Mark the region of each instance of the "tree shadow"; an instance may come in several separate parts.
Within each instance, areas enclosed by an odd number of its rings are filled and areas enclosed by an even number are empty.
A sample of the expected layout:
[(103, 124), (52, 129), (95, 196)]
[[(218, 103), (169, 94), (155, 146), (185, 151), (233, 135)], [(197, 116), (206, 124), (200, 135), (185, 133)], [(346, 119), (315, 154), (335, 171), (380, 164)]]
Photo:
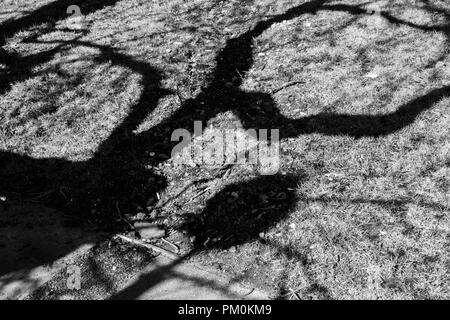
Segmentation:
[[(53, 190), (52, 197), (48, 197), (54, 205), (82, 204), (84, 197), (103, 199), (108, 198), (109, 207), (104, 210), (112, 210), (115, 201), (124, 202), (130, 199), (130, 191), (125, 186), (131, 189), (146, 185), (150, 178), (156, 179), (163, 188), (165, 179), (144, 168), (143, 160), (144, 154), (132, 149), (130, 142), (133, 138), (132, 132), (155, 107), (160, 98), (171, 92), (160, 87), (162, 76), (160, 72), (146, 63), (140, 62), (120, 53), (116, 53), (107, 47), (83, 43), (102, 50), (96, 62), (110, 61), (115, 64), (127, 67), (142, 75), (142, 84), (146, 90), (121, 125), (112, 132), (107, 140), (100, 145), (95, 154), (90, 160), (81, 162), (73, 162), (60, 159), (34, 159), (30, 157), (7, 152), (0, 152), (0, 162), (3, 166), (2, 179), (0, 185), (0, 190), (25, 194), (32, 194), (44, 190)], [(124, 170), (128, 171), (137, 170), (138, 174), (130, 175), (123, 174)], [(80, 210), (84, 206), (75, 206), (76, 210)], [(125, 191), (126, 197), (121, 196)], [(87, 210), (88, 206), (83, 208)]]
[[(149, 160), (144, 153), (149, 145), (158, 154), (169, 154), (176, 142), (168, 143), (161, 139), (161, 133), (174, 131), (179, 128), (192, 128), (194, 121), (200, 121), (204, 124), (218, 114), (230, 110), (238, 116), (245, 128), (280, 129), (280, 138), (295, 137), (302, 134), (321, 133), (328, 135), (345, 135), (357, 138), (368, 136), (376, 137), (390, 134), (411, 124), (421, 113), (430, 108), (440, 99), (450, 95), (450, 86), (437, 89), (400, 107), (397, 111), (386, 115), (352, 115), (328, 113), (297, 119), (285, 118), (276, 107), (271, 95), (261, 92), (246, 92), (239, 88), (243, 83), (243, 78), (254, 63), (252, 41), (273, 25), (306, 14), (315, 14), (321, 10), (349, 12), (356, 15), (368, 13), (358, 6), (338, 5), (326, 5), (327, 0), (314, 0), (288, 10), (287, 12), (257, 23), (252, 29), (235, 38), (229, 39), (216, 58), (217, 65), (208, 86), (196, 97), (186, 101), (169, 117), (147, 131), (137, 134), (133, 132), (157, 105), (159, 100), (170, 92), (161, 86), (162, 72), (147, 64), (115, 51), (108, 47), (76, 40), (61, 42), (61, 46), (69, 44), (94, 47), (100, 50), (98, 61), (110, 60), (115, 64), (127, 67), (142, 75), (142, 84), (145, 90), (126, 118), (100, 146), (92, 159), (82, 162), (74, 162), (58, 159), (37, 159), (4, 151), (0, 151), (0, 191), (18, 194), (35, 193), (39, 190), (54, 190), (47, 195), (48, 202), (70, 212), (89, 211), (93, 201), (103, 217), (111, 217), (116, 210), (116, 204), (127, 206), (131, 202), (144, 202), (143, 195), (154, 194), (166, 187), (166, 179), (152, 171), (145, 168), (143, 163)], [(289, 189), (293, 182), (302, 178), (296, 177), (275, 175), (263, 177), (228, 187), (209, 200), (205, 211), (184, 226), (196, 239), (194, 252), (211, 248), (225, 249), (232, 245), (245, 243), (284, 219), (296, 202), (296, 197)], [(25, 27), (38, 23), (63, 18), (69, 0), (61, 0), (37, 10), (31, 15), (1, 26), (2, 33), (10, 35)], [(383, 17), (394, 23), (401, 24), (427, 31), (448, 31), (448, 26), (426, 27), (403, 21), (383, 12)], [(262, 208), (257, 193), (268, 190), (285, 195), (272, 199), (268, 209)], [(112, 0), (99, 2), (70, 0), (70, 4), (91, 4), (92, 11), (117, 2)], [(233, 212), (222, 207), (229, 197), (230, 191), (239, 194)], [(42, 63), (51, 57), (55, 52), (47, 52), (30, 60), (27, 70), (34, 63)], [(153, 286), (158, 282), (147, 278), (140, 281), (139, 291)], [(5, 61), (19, 58), (3, 55)], [(163, 160), (153, 159), (153, 164), (158, 164)], [(38, 263), (51, 261), (51, 257)]]
[[(292, 210), (296, 203), (297, 198), (293, 190), (303, 178), (301, 175), (275, 175), (273, 176), (261, 176), (242, 183), (233, 184), (226, 187), (208, 201), (204, 210), (199, 214), (188, 218), (186, 223), (182, 224), (179, 229), (187, 232), (195, 238), (192, 250), (185, 256), (150, 273), (142, 275), (136, 282), (110, 298), (114, 299), (136, 299), (146, 291), (157, 285), (163, 280), (177, 275), (172, 273), (172, 269), (183, 262), (186, 258), (194, 256), (198, 252), (215, 249), (227, 249), (235, 245), (240, 245), (260, 238), (260, 233), (267, 231), (279, 222), (283, 221)], [(201, 279), (196, 279), (195, 283), (202, 284)]]
[[(8, 52), (2, 48), (5, 44), (8, 37), (12, 36), (21, 30), (25, 30), (31, 27), (45, 24), (45, 30), (53, 30), (57, 22), (68, 17), (66, 10), (69, 6), (74, 5), (79, 6), (82, 14), (86, 15), (102, 9), (108, 6), (112, 6), (119, 1), (117, 0), (57, 0), (49, 3), (17, 19), (4, 21), (0, 26), (0, 63), (6, 65), (7, 69), (0, 76), (0, 94), (4, 93), (10, 88), (11, 84), (17, 81), (22, 81), (32, 76), (32, 71), (33, 67), (48, 61), (58, 52), (62, 49), (62, 45), (56, 47), (47, 51), (25, 56), (20, 55)], [(86, 34), (88, 30), (80, 30), (79, 33)]]
[(50, 28), (54, 27), (57, 22), (68, 17), (67, 8), (72, 5), (76, 5), (79, 6), (82, 14), (86, 15), (102, 9), (108, 6), (114, 6), (119, 0), (58, 0), (49, 3), (38, 8), (30, 13), (23, 16), (17, 19), (4, 21), (0, 26), (0, 46), (4, 45), (7, 37), (9, 37), (22, 30), (28, 29), (28, 28), (42, 24), (48, 24)]
[[(395, 132), (413, 123), (420, 114), (430, 108), (442, 98), (450, 96), (450, 85), (429, 92), (399, 107), (396, 111), (389, 114), (377, 115), (363, 115), (328, 113), (322, 113), (297, 119), (290, 119), (282, 115), (276, 106), (271, 95), (263, 92), (246, 92), (239, 88), (243, 82), (243, 77), (250, 69), (254, 61), (252, 50), (253, 40), (259, 36), (273, 24), (292, 19), (304, 14), (314, 14), (321, 10), (328, 11), (341, 11), (351, 13), (355, 15), (368, 14), (367, 10), (359, 6), (339, 5), (326, 5), (326, 0), (317, 0), (292, 8), (285, 13), (257, 23), (255, 27), (238, 37), (230, 39), (216, 57), (217, 65), (211, 82), (196, 98), (187, 100), (172, 116), (159, 124), (152, 130), (139, 134), (136, 140), (138, 145), (151, 143), (153, 133), (159, 131), (163, 128), (171, 132), (178, 128), (184, 128), (192, 131), (193, 121), (201, 121), (204, 128), (207, 121), (222, 112), (231, 111), (237, 114), (245, 128), (276, 128), (280, 130), (280, 139), (294, 137), (305, 134), (320, 133), (332, 136), (350, 136), (355, 138), (384, 136)], [(392, 17), (387, 12), (381, 12), (382, 16), (392, 23), (400, 24), (426, 31), (433, 31), (448, 32), (448, 25), (431, 27), (418, 25)], [(161, 152), (166, 153), (170, 152), (175, 144), (167, 144), (162, 146)]]
[[(217, 63), (212, 82), (194, 99), (189, 99), (168, 119), (156, 126), (155, 131), (159, 128), (168, 128), (172, 131), (181, 127), (189, 130), (192, 126), (193, 121), (202, 121), (203, 125), (218, 113), (231, 110), (237, 114), (245, 128), (279, 128), (281, 138), (293, 137), (303, 134), (318, 133), (350, 136), (355, 138), (384, 136), (395, 132), (413, 123), (420, 114), (430, 108), (442, 98), (450, 96), (450, 86), (434, 90), (400, 107), (393, 113), (382, 115), (352, 115), (329, 113), (323, 113), (313, 116), (296, 119), (290, 119), (283, 116), (276, 107), (271, 95), (259, 92), (245, 92), (239, 89), (243, 77), (253, 64), (252, 41), (273, 24), (294, 18), (305, 13), (314, 14), (320, 10), (343, 11), (355, 14), (367, 14), (367, 10), (355, 6), (341, 5), (325, 6), (326, 1), (312, 1), (287, 11), (286, 13), (258, 23), (253, 29), (236, 38), (228, 40), (224, 49), (220, 51), (216, 59)], [(284, 218), (295, 201), (295, 197), (289, 193), (284, 208), (269, 215), (270, 220), (259, 220), (256, 211), (236, 210), (230, 213), (225, 210), (225, 214), (221, 211), (232, 190), (272, 187), (279, 185), (284, 185), (279, 176), (269, 176), (239, 185), (232, 185), (208, 201), (207, 207), (200, 216), (186, 225), (189, 233), (195, 237), (195, 251), (202, 247), (226, 249), (235, 244), (240, 244), (255, 238), (256, 233), (266, 230)], [(406, 22), (383, 13), (383, 17), (394, 23), (401, 24), (427, 31), (446, 31), (448, 27), (428, 27)], [(138, 145), (150, 143), (154, 139), (152, 130), (137, 135)], [(155, 285), (154, 279), (145, 278), (131, 290), (137, 295), (136, 287), (145, 290)], [(326, 299), (331, 298), (328, 290), (314, 282), (310, 290), (320, 293)], [(259, 204), (254, 193), (244, 197), (246, 203)], [(170, 145), (163, 145), (159, 152), (169, 152), (174, 146)], [(280, 252), (293, 256), (289, 248), (279, 248)], [(264, 106), (265, 112), (258, 107)], [(145, 281), (150, 281), (147, 287)]]
[[(160, 87), (162, 76), (160, 71), (148, 64), (118, 53), (106, 46), (91, 45), (101, 51), (97, 62), (111, 61), (115, 64), (127, 67), (142, 75), (142, 84), (146, 90), (125, 120), (100, 147), (92, 159), (82, 162), (74, 162), (56, 158), (36, 159), (28, 156), (4, 151), (0, 151), (0, 192), (9, 199), (14, 199), (30, 203), (37, 202), (52, 206), (76, 216), (92, 211), (93, 202), (98, 209), (97, 215), (105, 217), (109, 214), (108, 223), (112, 222), (117, 214), (117, 208), (130, 202), (139, 201), (140, 194), (145, 193), (153, 194), (158, 190), (165, 187), (165, 178), (144, 167), (142, 157), (126, 145), (133, 131), (156, 106), (159, 99), (170, 92)], [(26, 27), (45, 22), (53, 23), (57, 20), (66, 17), (67, 4), (74, 4), (73, 1), (56, 1), (20, 19), (2, 24), (2, 44), (6, 37)], [(47, 61), (57, 52), (70, 43), (63, 42), (51, 50), (26, 57), (14, 56), (0, 51), (0, 62), (5, 62), (11, 66), (20, 63), (20, 67), (14, 75), (9, 74), (6, 82), (0, 83), (4, 90), (15, 79), (24, 79), (30, 75), (31, 68)], [(47, 255), (35, 254), (27, 260), (11, 263), (6, 256), (2, 254), (0, 276), (13, 271), (49, 263), (60, 257), (60, 250), (49, 250)], [(84, 14), (98, 10), (107, 5), (112, 5), (117, 1), (74, 1), (81, 6)], [(89, 239), (85, 238), (72, 241), (68, 246), (64, 246), (64, 253), (69, 253)], [(29, 209), (29, 214), (17, 214), (14, 224), (26, 224), (29, 216), (36, 213)], [(47, 233), (58, 235), (62, 226), (49, 224)], [(2, 239), (0, 250), (9, 246), (14, 239)], [(16, 204), (10, 201), (10, 208), (0, 207), (0, 211), (15, 211)], [(0, 225), (8, 230), (9, 225), (7, 220), (5, 225)], [(138, 174), (123, 174), (134, 170)], [(147, 184), (150, 179), (156, 182), (152, 185)], [(28, 233), (27, 227), (23, 227), (23, 232)]]
[(245, 182), (229, 185), (213, 197), (207, 201), (206, 208), (198, 215), (192, 217), (180, 228), (195, 237), (194, 251), (200, 251), (206, 249), (228, 249), (232, 246), (242, 244), (260, 238), (260, 233), (266, 231), (285, 219), (292, 210), (297, 202), (297, 198), (294, 191), (304, 176), (281, 175), (277, 174), (272, 176), (260, 176)]

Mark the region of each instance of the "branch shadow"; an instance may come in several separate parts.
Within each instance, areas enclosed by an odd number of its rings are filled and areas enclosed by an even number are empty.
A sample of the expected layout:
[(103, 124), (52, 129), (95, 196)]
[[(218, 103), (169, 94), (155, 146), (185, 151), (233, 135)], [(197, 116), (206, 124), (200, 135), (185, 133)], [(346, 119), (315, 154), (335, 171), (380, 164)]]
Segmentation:
[[(125, 204), (134, 198), (139, 198), (132, 189), (139, 189), (141, 194), (153, 194), (166, 187), (166, 179), (143, 166), (146, 148), (151, 145), (156, 153), (169, 154), (176, 142), (162, 144), (160, 132), (171, 132), (179, 128), (191, 128), (194, 121), (200, 121), (204, 124), (218, 114), (230, 110), (237, 114), (245, 128), (280, 128), (280, 138), (295, 137), (303, 134), (318, 133), (329, 135), (344, 135), (356, 138), (385, 136), (412, 124), (418, 116), (442, 98), (450, 96), (450, 86), (434, 90), (402, 106), (393, 113), (385, 115), (352, 115), (328, 113), (297, 119), (285, 118), (276, 107), (271, 95), (261, 92), (247, 92), (240, 89), (244, 76), (253, 66), (252, 41), (273, 25), (306, 14), (315, 14), (321, 10), (350, 12), (355, 15), (368, 13), (358, 6), (340, 5), (326, 5), (327, 0), (314, 0), (293, 8), (284, 13), (260, 22), (250, 30), (235, 38), (229, 39), (216, 58), (217, 65), (210, 83), (197, 97), (184, 101), (180, 108), (169, 117), (147, 131), (137, 134), (132, 132), (157, 105), (161, 98), (172, 93), (161, 86), (162, 72), (149, 64), (135, 60), (108, 47), (80, 41), (67, 41), (60, 45), (72, 44), (95, 47), (101, 51), (98, 61), (109, 59), (115, 64), (125, 66), (142, 75), (142, 84), (145, 89), (138, 102), (126, 118), (100, 146), (91, 160), (76, 163), (59, 159), (37, 159), (13, 153), (0, 151), (0, 191), (21, 194), (48, 190), (50, 185), (54, 191), (49, 197), (50, 203), (70, 212), (86, 211), (92, 199), (99, 200), (98, 207), (107, 216), (114, 212), (116, 203)], [(261, 233), (284, 219), (296, 203), (296, 197), (289, 189), (300, 177), (274, 175), (261, 177), (239, 184), (229, 186), (209, 200), (203, 213), (184, 226), (196, 239), (194, 252), (214, 248), (223, 249), (255, 239)], [(21, 28), (62, 18), (70, 0), (61, 0), (50, 4), (21, 19), (6, 23), (0, 29), (5, 36), (13, 34)], [(230, 192), (238, 192), (246, 204), (242, 212), (236, 209), (231, 213), (221, 209)], [(269, 189), (273, 189), (284, 197), (272, 199), (273, 208), (268, 208), (261, 216), (261, 204), (255, 192), (264, 192)], [(427, 31), (448, 32), (448, 26), (421, 26), (395, 18), (384, 12), (382, 16), (393, 23), (405, 25)], [(80, 4), (84, 13), (95, 11), (107, 5), (113, 5), (116, 1), (70, 1), (70, 4)], [(142, 278), (128, 297), (133, 297), (157, 284), (162, 279), (149, 277)], [(45, 62), (53, 55), (53, 51), (29, 58), (28, 70), (33, 64)], [(6, 61), (19, 59), (2, 53), (1, 58)], [(136, 171), (132, 177), (124, 173), (124, 169)], [(36, 263), (48, 263), (55, 257), (50, 257)], [(163, 274), (172, 268), (168, 266), (160, 270)], [(1, 270), (5, 274), (15, 269)], [(149, 185), (149, 179), (158, 182)], [(153, 160), (156, 165), (162, 160)], [(117, 296), (124, 297), (125, 291)], [(5, 43), (2, 37), (0, 44)]]
[[(21, 30), (25, 30), (31, 27), (46, 24), (46, 30), (52, 30), (58, 21), (65, 19), (69, 16), (66, 11), (69, 6), (74, 5), (79, 6), (82, 14), (86, 15), (102, 9), (108, 6), (113, 6), (119, 0), (57, 0), (49, 3), (17, 19), (12, 20), (8, 20), (0, 24), (0, 63), (5, 64), (7, 68), (3, 75), (0, 73), (0, 95), (10, 89), (11, 84), (17, 81), (22, 81), (32, 76), (32, 71), (33, 67), (48, 61), (60, 50), (62, 46), (58, 46), (50, 50), (26, 56), (22, 56), (13, 53), (9, 53), (2, 48), (5, 44), (8, 37), (12, 36)], [(81, 30), (81, 34), (86, 34), (87, 30)]]
[[(282, 138), (294, 137), (302, 134), (321, 133), (328, 135), (344, 135), (356, 138), (384, 136), (395, 132), (413, 123), (420, 114), (430, 108), (442, 98), (450, 96), (450, 86), (434, 90), (400, 107), (394, 113), (383, 115), (353, 115), (325, 113), (293, 120), (282, 116), (270, 95), (259, 92), (244, 92), (238, 88), (242, 83), (242, 78), (253, 64), (251, 42), (273, 24), (294, 18), (305, 13), (315, 14), (320, 10), (344, 11), (354, 14), (367, 14), (367, 10), (352, 6), (343, 5), (325, 6), (326, 1), (312, 1), (287, 11), (286, 13), (259, 23), (251, 30), (236, 38), (228, 40), (224, 49), (220, 51), (216, 59), (217, 63), (213, 80), (195, 99), (189, 99), (167, 120), (160, 123), (155, 130), (169, 127), (171, 131), (180, 127), (186, 129), (192, 126), (193, 121), (202, 121), (203, 125), (218, 113), (230, 110), (238, 115), (245, 128), (280, 128)], [(238, 216), (221, 213), (221, 204), (225, 204), (230, 192), (237, 186), (230, 186), (210, 200), (201, 217), (188, 224), (187, 228), (190, 234), (195, 236), (196, 244), (194, 251), (205, 246), (205, 242), (212, 248), (226, 249), (232, 245), (244, 243), (255, 238), (255, 232), (266, 230), (285, 217), (295, 200), (286, 200), (286, 207), (269, 215), (269, 221), (255, 219), (255, 215), (248, 215), (247, 211), (234, 211)], [(269, 186), (272, 187), (280, 184), (279, 175), (265, 178), (258, 178), (252, 182), (241, 184), (238, 188)], [(447, 27), (428, 27), (406, 22), (385, 13), (381, 14), (392, 23), (403, 24), (426, 31), (448, 31)], [(157, 284), (147, 278), (130, 290), (134, 292), (132, 296), (138, 295), (135, 289), (146, 290)], [(152, 132), (145, 132), (137, 136), (138, 145), (150, 143), (154, 139)], [(310, 290), (321, 293), (326, 300), (331, 298), (327, 289), (314, 282)], [(298, 254), (292, 254), (288, 248), (279, 248), (280, 252), (299, 258)], [(245, 197), (247, 203), (258, 203), (251, 194)], [(160, 152), (169, 152), (173, 145), (164, 145)], [(263, 105), (272, 112), (261, 112), (257, 105)], [(263, 223), (254, 229), (250, 227), (256, 222)], [(131, 297), (126, 291), (123, 296), (119, 293), (118, 297)], [(148, 287), (143, 283), (150, 280)], [(213, 243), (208, 242), (212, 239), (216, 239)]]

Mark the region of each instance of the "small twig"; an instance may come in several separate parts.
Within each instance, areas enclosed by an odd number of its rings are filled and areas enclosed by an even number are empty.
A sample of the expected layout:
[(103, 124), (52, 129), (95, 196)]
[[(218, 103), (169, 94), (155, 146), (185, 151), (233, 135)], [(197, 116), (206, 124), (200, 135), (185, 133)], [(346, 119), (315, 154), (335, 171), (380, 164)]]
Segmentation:
[(211, 187), (208, 187), (206, 188), (195, 195), (195, 196), (190, 199), (193, 200), (199, 197), (211, 189)]
[(244, 80), (244, 78), (241, 73), (240, 73), (238, 69), (236, 69), (236, 71), (241, 79), (243, 82)]
[(191, 181), (187, 183), (185, 187), (184, 187), (178, 192), (174, 195), (170, 197), (170, 198), (155, 206), (154, 209), (160, 209), (166, 205), (170, 202), (174, 200), (180, 196), (189, 189), (192, 185), (197, 185), (195, 184), (206, 182), (210, 180), (206, 179), (202, 179), (204, 178), (200, 179), (192, 180)]
[(142, 240), (133, 239), (124, 235), (117, 235), (113, 238), (119, 238), (123, 240), (146, 248), (155, 251), (173, 259), (178, 259), (181, 257), (169, 251), (158, 246), (141, 241)]
[(120, 210), (118, 205), (118, 201), (117, 200), (115, 204), (116, 208), (116, 209), (120, 219), (124, 221), (130, 226), (134, 229), (134, 227), (128, 220), (123, 217)]
[(184, 104), (183, 99), (181, 96), (180, 91), (179, 93), (178, 84), (176, 87), (176, 93), (180, 103), (180, 105), (183, 105)]
[(276, 89), (272, 90), (270, 94), (275, 94), (285, 89), (298, 84), (302, 84), (306, 82), (302, 81), (292, 81)]
[[(155, 205), (154, 209), (160, 209), (162, 208), (179, 197), (188, 190), (191, 186), (196, 185), (200, 183), (205, 183), (216, 179), (220, 177), (217, 175), (211, 178), (201, 178), (193, 180), (192, 180), (186, 184), (183, 188), (174, 195), (167, 199), (162, 201), (156, 205)], [(220, 178), (223, 179), (227, 177), (230, 173), (233, 165), (231, 164), (219, 169), (222, 174)], [(192, 198), (189, 200), (192, 200), (200, 196), (211, 188), (211, 186), (207, 186), (207, 187)], [(161, 200), (159, 194), (157, 193), (158, 200)]]
[(210, 241), (211, 240), (209, 236), (206, 241), (203, 242), (203, 246), (206, 246)]
[(250, 292), (244, 295), (244, 296), (248, 296), (252, 294), (255, 290), (255, 288), (252, 288)]
[(61, 188), (59, 190), (60, 195), (61, 193), (63, 197), (67, 200), (68, 198)]
[(227, 179), (231, 172), (231, 168), (228, 168), (224, 174), (223, 173), (222, 179), (225, 180)]
[(295, 295), (298, 300), (302, 300), (301, 299), (298, 293), (293, 291), (292, 294)]
[(302, 287), (304, 286), (300, 287), (294, 290), (292, 288), (288, 288), (289, 290), (289, 292), (281, 296), (282, 297), (292, 296), (295, 295), (295, 296), (298, 300), (302, 300), (301, 299), (297, 292), (303, 289), (305, 287)]
[(166, 238), (161, 238), (161, 240), (165, 243), (169, 245), (177, 251), (175, 252), (179, 252), (179, 247), (165, 239)]
[(55, 189), (51, 189), (49, 190), (44, 192), (32, 193), (29, 195), (34, 194), (35, 196), (30, 197), (34, 200), (37, 201), (39, 200), (47, 197), (53, 193), (57, 192), (59, 190)]

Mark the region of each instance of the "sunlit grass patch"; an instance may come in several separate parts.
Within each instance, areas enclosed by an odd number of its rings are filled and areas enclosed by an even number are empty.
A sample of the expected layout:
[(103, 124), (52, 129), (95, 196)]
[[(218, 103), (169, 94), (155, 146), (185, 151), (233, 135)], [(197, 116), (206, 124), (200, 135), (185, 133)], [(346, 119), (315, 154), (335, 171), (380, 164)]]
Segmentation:
[[(194, 2), (172, 1), (166, 6), (150, 1), (135, 3), (123, 1), (86, 15), (88, 26), (84, 33), (70, 27), (64, 18), (46, 30), (50, 23), (18, 32), (8, 38), (3, 48), (10, 54), (34, 59), (17, 59), (15, 65), (0, 65), (0, 73), (15, 72), (16, 77), (0, 97), (0, 148), (2, 152), (43, 160), (51, 158), (64, 160), (65, 169), (81, 163), (76, 172), (96, 171), (80, 180), (80, 194), (84, 184), (130, 190), (130, 199), (114, 198), (115, 203), (126, 208), (124, 215), (132, 217), (140, 210), (169, 229), (169, 239), (185, 250), (191, 249), (196, 241), (186, 226), (208, 213), (245, 219), (247, 213), (268, 228), (259, 231), (257, 223), (248, 225), (248, 239), (240, 227), (233, 246), (216, 245), (231, 239), (202, 239), (201, 248), (195, 258), (272, 290), (281, 297), (322, 298), (397, 298), (416, 299), (449, 297), (450, 124), (449, 111), (450, 62), (448, 47), (448, 4), (443, 1), (429, 1), (430, 7), (407, 0), (393, 2), (376, 1), (364, 6), (363, 1), (325, 2), (323, 8), (274, 22), (260, 34), (238, 47), (233, 41), (259, 24), (298, 5), (296, 1), (234, 1), (222, 2), (200, 0)], [(281, 142), (281, 169), (274, 188), (248, 167), (218, 168), (208, 169), (201, 166), (176, 167), (169, 155), (155, 153), (170, 142), (172, 124), (184, 119), (172, 116), (182, 108), (192, 107), (192, 116), (200, 117), (219, 108), (221, 101), (202, 98), (212, 92), (225, 92), (236, 84), (243, 106), (257, 96), (253, 112), (275, 121), (276, 111), (293, 122), (286, 128), (294, 132)], [(215, 71), (222, 48), (250, 48), (249, 70), (230, 70), (237, 75), (223, 86)], [(236, 101), (232, 109), (212, 115), (206, 122), (211, 127), (222, 129), (246, 116)], [(380, 134), (374, 134), (358, 116), (379, 117)], [(406, 122), (394, 130), (383, 132), (383, 116)], [(95, 212), (98, 199), (85, 196), (82, 201)], [(375, 5), (381, 8), (381, 16), (367, 13)], [(412, 108), (423, 108), (411, 119), (407, 116)], [(67, 187), (70, 181), (60, 179), (56, 188)], [(200, 190), (191, 185), (213, 180)], [(223, 226), (205, 224), (218, 234)], [(346, 124), (360, 134), (352, 134), (344, 128)], [(204, 109), (194, 114), (196, 107), (204, 105)], [(179, 193), (184, 185), (190, 186), (184, 193)], [(347, 116), (354, 122), (342, 122)], [(443, 92), (437, 98), (432, 92)], [(403, 116), (395, 116), (402, 109)]]

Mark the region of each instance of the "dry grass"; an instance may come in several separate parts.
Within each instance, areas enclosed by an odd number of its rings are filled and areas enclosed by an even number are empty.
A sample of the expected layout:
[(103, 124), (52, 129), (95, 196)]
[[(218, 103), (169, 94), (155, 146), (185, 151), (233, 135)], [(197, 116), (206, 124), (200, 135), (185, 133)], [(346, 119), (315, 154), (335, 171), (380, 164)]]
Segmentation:
[[(429, 8), (421, 1), (374, 1), (368, 8), (380, 6), (385, 14), (399, 22), (347, 9), (364, 1), (329, 1), (314, 14), (308, 13), (274, 24), (252, 41), (253, 63), (243, 76), (241, 91), (267, 94), (291, 81), (303, 81), (271, 96), (282, 116), (293, 119), (309, 119), (307, 134), (296, 133), (281, 141), (283, 174), (301, 174), (301, 178), (288, 188), (295, 200), (286, 216), (263, 230), (261, 236), (235, 243), (233, 249), (206, 245), (195, 258), (268, 288), (287, 298), (291, 288), (302, 298), (450, 299), (450, 124), (449, 108), (450, 60), (448, 48), (450, 6), (444, 1), (429, 1)], [(152, 95), (145, 78), (151, 67), (160, 72), (160, 87), (170, 90), (134, 129), (136, 135), (156, 127), (180, 108), (180, 103), (196, 98), (212, 80), (216, 56), (227, 40), (247, 32), (258, 22), (282, 13), (297, 5), (299, 1), (173, 1), (160, 5), (155, 1), (123, 1), (86, 15), (89, 31), (82, 32), (71, 27), (67, 19), (48, 22), (21, 30), (9, 36), (3, 48), (11, 55), (34, 57), (15, 61), (10, 67), (0, 64), (0, 79), (13, 82), (0, 97), (0, 150), (38, 159), (57, 158), (66, 164), (89, 162), (102, 148), (102, 144), (126, 118), (136, 104), (145, 105), (142, 94)], [(233, 186), (257, 178), (251, 167), (234, 167), (232, 173), (209, 182), (210, 190), (192, 201), (198, 190), (192, 187), (158, 212), (156, 219), (172, 230), (170, 239), (187, 250), (191, 245), (185, 221), (201, 214), (215, 196), (223, 200), (223, 212), (235, 214), (247, 210), (249, 200), (241, 194), (233, 200)], [(430, 99), (432, 105), (403, 127), (381, 135), (329, 134), (329, 125), (339, 127), (338, 121), (321, 122), (320, 114), (373, 115), (390, 114), (412, 101), (440, 88), (447, 88), (439, 99)], [(167, 187), (159, 189), (158, 196), (168, 199), (190, 181), (199, 177), (217, 177), (217, 171), (190, 167), (177, 171), (172, 161), (153, 160), (151, 154), (143, 164), (140, 157), (137, 165), (150, 168), (167, 179)], [(223, 128), (240, 118), (233, 108), (209, 119), (209, 125)], [(58, 176), (46, 188), (64, 188), (72, 172), (56, 171)], [(155, 193), (141, 195), (150, 206), (158, 200)], [(162, 132), (162, 143), (169, 140), (171, 132)], [(23, 1), (25, 8), (35, 8), (34, 1)], [(275, 203), (276, 193), (261, 202)], [(0, 20), (6, 23), (10, 15), (1, 15)], [(152, 152), (154, 146), (149, 144), (146, 153)]]

